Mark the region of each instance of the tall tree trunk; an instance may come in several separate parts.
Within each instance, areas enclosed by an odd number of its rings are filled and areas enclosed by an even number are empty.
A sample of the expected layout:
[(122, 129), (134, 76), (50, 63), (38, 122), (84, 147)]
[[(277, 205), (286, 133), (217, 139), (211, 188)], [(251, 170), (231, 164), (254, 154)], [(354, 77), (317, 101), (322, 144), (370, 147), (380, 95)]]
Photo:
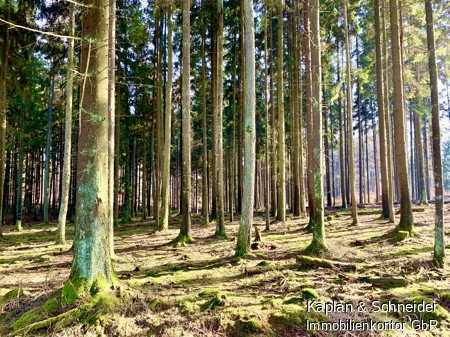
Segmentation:
[(291, 114), (293, 119), (292, 139), (293, 145), (293, 178), (294, 186), (293, 211), (294, 215), (298, 216), (302, 213), (301, 206), (302, 202), (301, 200), (303, 191), (301, 190), (302, 170), (300, 166), (302, 162), (301, 137), (301, 116), (299, 102), (299, 62), (300, 54), (299, 56), (298, 21), (299, 10), (298, 7), (299, 5), (297, 1), (291, 17), (292, 23), (291, 29), (292, 37), (292, 70), (293, 94), (292, 98), (293, 102), (292, 106), (293, 110)]
[[(20, 232), (22, 229), (23, 202), (23, 164), (24, 158), (23, 149), (23, 130), (19, 128), (17, 135), (17, 143), (16, 166), (15, 164), (16, 172), (16, 181), (15, 216), (15, 222), (16, 230)], [(21, 111), (21, 121), (23, 122), (24, 117), (24, 113)]]
[[(209, 212), (208, 167), (208, 133), (207, 129), (208, 125), (207, 110), (207, 102), (206, 93), (207, 87), (206, 80), (206, 56), (205, 52), (206, 38), (206, 29), (204, 28), (202, 29), (201, 52), (201, 85), (200, 89), (202, 114), (202, 145), (203, 149), (202, 158), (202, 209), (203, 225), (207, 226), (209, 223)], [(202, 5), (203, 16), (207, 15), (206, 14), (206, 8), (205, 4), (203, 0)]]
[(308, 206), (309, 220), (308, 229), (313, 230), (314, 206), (313, 204), (314, 200), (314, 192), (313, 177), (314, 173), (313, 158), (313, 130), (314, 128), (312, 114), (312, 75), (311, 64), (310, 17), (310, 4), (309, 0), (304, 0), (303, 6), (304, 20), (304, 56), (305, 78), (305, 100), (306, 106), (305, 106), (307, 137), (307, 180), (308, 202)]
[(235, 256), (240, 257), (245, 256), (248, 252), (251, 232), (251, 228), (253, 223), (253, 202), (254, 186), (255, 164), (256, 136), (255, 113), (256, 105), (255, 82), (255, 44), (254, 31), (253, 0), (242, 0), (243, 8), (244, 53), (246, 62), (245, 72), (243, 80), (244, 88), (244, 102), (243, 106), (244, 124), (244, 178), (242, 202), (242, 209), (236, 249)]
[(310, 11), (311, 35), (311, 62), (312, 84), (312, 101), (313, 123), (314, 127), (312, 135), (313, 137), (313, 165), (314, 175), (313, 179), (314, 193), (313, 197), (314, 199), (313, 205), (314, 209), (313, 216), (313, 225), (312, 230), (313, 234), (313, 238), (311, 243), (306, 250), (313, 254), (318, 254), (327, 249), (325, 237), (324, 215), (323, 194), (323, 144), (322, 115), (321, 108), (322, 102), (321, 73), (321, 42), (320, 37), (319, 4), (319, 0), (312, 0)]
[(419, 204), (427, 204), (428, 202), (426, 190), (425, 178), (424, 161), (424, 149), (422, 141), (422, 117), (418, 111), (414, 111), (414, 136), (416, 152), (416, 156), (417, 182), (418, 200)]
[(424, 143), (424, 161), (425, 181), (427, 200), (430, 200), (430, 187), (429, 160), (429, 152), (428, 139), (427, 126), (428, 122), (426, 118), (424, 118), (424, 125), (422, 130)]
[[(92, 283), (99, 287), (112, 283), (112, 268), (109, 243), (109, 231), (110, 221), (108, 184), (109, 178), (108, 142), (109, 126), (108, 97), (108, 47), (109, 25), (109, 0), (88, 1), (89, 8), (85, 10), (83, 18), (83, 37), (94, 38), (88, 41), (83, 40), (81, 70), (93, 75), (87, 78), (84, 97), (81, 103), (83, 108), (80, 122), (81, 126), (78, 143), (78, 163), (76, 221), (74, 244), (74, 254), (70, 278), (76, 286), (87, 286), (87, 290)], [(92, 60), (88, 62), (91, 54)]]
[(268, 7), (269, 14), (268, 25), (268, 42), (269, 50), (268, 54), (269, 72), (270, 101), (269, 111), (270, 115), (270, 132), (271, 150), (270, 154), (271, 158), (271, 165), (270, 169), (271, 173), (271, 215), (276, 218), (277, 214), (278, 204), (277, 191), (277, 171), (278, 173), (277, 164), (277, 136), (275, 100), (274, 87), (274, 66), (273, 57), (274, 59), (273, 50), (273, 40), (272, 9)]
[[(339, 156), (340, 178), (340, 184), (341, 206), (343, 209), (347, 208), (346, 187), (346, 165), (344, 157), (344, 149), (345, 145), (344, 143), (345, 123), (345, 119), (344, 110), (342, 106), (342, 89), (339, 89), (338, 103), (339, 125)], [(341, 64), (340, 59), (341, 59), (339, 50), (340, 42), (338, 42), (337, 61), (337, 81), (339, 86), (341, 86)]]
[(115, 89), (115, 69), (116, 47), (116, 0), (109, 0), (109, 19), (108, 42), (109, 46), (108, 55), (108, 112), (109, 119), (108, 142), (108, 167), (109, 171), (108, 188), (109, 201), (108, 199), (109, 209), (109, 237), (110, 253), (111, 257), (115, 257), (114, 248), (114, 207), (116, 183), (115, 176), (115, 133), (116, 129), (115, 124), (116, 120), (115, 113), (115, 100), (116, 96)]
[(237, 122), (238, 114), (237, 104), (236, 102), (238, 98), (237, 88), (238, 84), (237, 83), (238, 79), (237, 74), (237, 61), (238, 55), (237, 51), (238, 49), (236, 45), (237, 41), (236, 34), (234, 37), (233, 66), (233, 79), (232, 77), (233, 84), (232, 93), (233, 97), (232, 102), (232, 109), (233, 113), (232, 122), (232, 131), (231, 140), (232, 144), (230, 160), (230, 201), (229, 199), (230, 207), (230, 222), (234, 222), (234, 216), (235, 208), (237, 208), (236, 201), (236, 193), (235, 189), (236, 183), (236, 159), (240, 156), (236, 153), (237, 143), (236, 145), (237, 140), (238, 120)]
[(369, 164), (368, 145), (368, 127), (367, 116), (364, 121), (364, 133), (365, 159), (365, 166), (366, 174), (365, 172), (366, 180), (366, 184), (367, 188), (366, 189), (367, 199), (367, 203), (371, 204), (370, 195), (370, 185), (371, 187), (370, 180)]
[(162, 83), (163, 79), (162, 72), (162, 51), (163, 47), (162, 38), (162, 26), (163, 24), (162, 11), (159, 7), (155, 15), (156, 27), (155, 33), (156, 37), (155, 55), (156, 59), (156, 78), (155, 99), (154, 122), (154, 173), (153, 206), (153, 210), (155, 222), (156, 225), (160, 224), (161, 189), (161, 150), (162, 146), (161, 133), (161, 116), (163, 112), (163, 104)]
[(332, 207), (331, 188), (330, 163), (330, 150), (329, 139), (328, 114), (327, 110), (329, 110), (327, 104), (323, 109), (322, 113), (323, 115), (324, 135), (323, 140), (324, 144), (325, 166), (325, 176), (326, 182), (325, 186), (326, 194), (326, 202), (328, 207)]
[(385, 97), (388, 93), (385, 92), (384, 80), (383, 57), (381, 23), (380, 0), (374, 0), (375, 28), (376, 67), (377, 87), (377, 102), (378, 108), (379, 130), (380, 165), (381, 179), (381, 190), (382, 212), (384, 218), (389, 219), (392, 211), (392, 205), (389, 201), (389, 184), (388, 167), (389, 154), (387, 150), (388, 145), (386, 140), (386, 114), (388, 113), (385, 109)]
[(269, 11), (267, 2), (265, 3), (264, 32), (264, 72), (265, 86), (264, 95), (266, 127), (265, 138), (265, 207), (265, 230), (270, 231), (270, 162), (270, 124), (269, 119), (270, 91), (269, 68), (269, 31), (268, 33), (269, 26), (268, 22), (270, 19)]
[(352, 220), (353, 224), (357, 224), (358, 220), (356, 196), (355, 183), (354, 155), (353, 140), (353, 116), (352, 107), (353, 103), (352, 94), (352, 72), (351, 65), (350, 42), (349, 37), (348, 6), (347, 0), (343, 0), (344, 6), (343, 5), (344, 14), (345, 45), (346, 59), (346, 91), (347, 97), (346, 101), (347, 105), (347, 118), (348, 132), (347, 137), (348, 149), (349, 183), (351, 200), (350, 200), (352, 208)]
[[(65, 118), (64, 151), (62, 180), (61, 201), (58, 220), (58, 244), (65, 244), (65, 233), (66, 219), (68, 207), (71, 173), (72, 136), (72, 117), (73, 95), (73, 84), (74, 76), (73, 78), (74, 56), (74, 39), (69, 39), (67, 71), (66, 93)], [(70, 4), (70, 35), (75, 36), (75, 13), (74, 4)]]
[(383, 80), (384, 88), (384, 104), (383, 102), (385, 113), (386, 147), (386, 151), (387, 183), (387, 202), (389, 206), (389, 221), (393, 223), (395, 222), (395, 215), (393, 202), (394, 198), (393, 165), (393, 151), (392, 134), (391, 112), (389, 98), (390, 94), (389, 87), (389, 75), (387, 46), (385, 8), (385, 0), (380, 0), (382, 41), (381, 50), (384, 74)]
[(214, 22), (211, 31), (211, 62), (211, 94), (212, 126), (212, 156), (210, 157), (211, 163), (211, 194), (211, 213), (210, 217), (213, 222), (217, 222), (217, 166), (216, 162), (217, 156), (217, 141), (218, 137), (217, 130), (217, 108), (218, 103), (217, 96), (217, 77), (218, 73), (217, 68), (218, 68), (217, 55), (217, 35), (218, 31)]
[[(4, 44), (3, 50), (0, 54), (1, 69), (0, 67), (0, 236), (2, 236), (2, 229), (4, 214), (4, 197), (5, 175), (5, 167), (6, 131), (6, 127), (7, 123), (6, 118), (8, 107), (7, 82), (9, 54), (9, 29), (5, 27)], [(6, 20), (9, 16), (9, 0), (6, 0), (4, 5), (6, 10)]]
[(171, 2), (169, 2), (166, 9), (167, 23), (167, 77), (165, 89), (165, 98), (164, 121), (163, 133), (164, 139), (163, 138), (162, 164), (162, 169), (161, 198), (162, 202), (160, 223), (158, 225), (158, 229), (163, 231), (169, 229), (170, 203), (169, 199), (170, 195), (170, 165), (171, 125), (172, 103), (173, 53), (172, 28), (172, 17)]
[(53, 111), (53, 105), (54, 85), (55, 79), (53, 73), (50, 78), (49, 99), (48, 103), (47, 118), (47, 135), (45, 151), (44, 176), (44, 201), (43, 220), (45, 224), (49, 224), (49, 213), (50, 191), (50, 154), (52, 138)]
[(181, 203), (182, 217), (179, 236), (178, 234), (176, 241), (181, 244), (192, 242), (191, 235), (191, 130), (190, 101), (190, 29), (190, 0), (182, 0), (182, 84), (181, 88), (182, 108), (182, 169), (182, 198)]
[[(115, 187), (113, 191), (113, 223), (118, 227), (119, 211), (119, 192), (122, 187), (120, 172), (120, 164), (119, 160), (121, 147), (120, 146), (120, 118), (122, 113), (121, 98), (121, 91), (117, 89), (117, 93), (115, 101), (115, 116), (114, 129), (115, 127), (114, 136), (114, 177)], [(114, 12), (112, 8), (112, 12)], [(114, 62), (115, 64), (115, 57)]]
[(404, 115), (403, 79), (402, 71), (403, 63), (401, 53), (398, 4), (398, 0), (390, 0), (390, 7), (391, 39), (392, 47), (391, 47), (393, 67), (394, 101), (394, 127), (395, 153), (398, 178), (399, 178), (400, 202), (400, 212), (401, 214), (398, 229), (407, 231), (413, 233), (413, 222), (414, 224), (408, 181), (408, 173), (406, 153)]
[(217, 219), (215, 236), (224, 238), (226, 237), (224, 221), (224, 170), (223, 147), (223, 60), (224, 18), (223, 0), (217, 0), (217, 18), (216, 53), (216, 72), (217, 70), (216, 78), (217, 82), (215, 87), (216, 91), (215, 97), (216, 105), (216, 110), (214, 114), (215, 119), (214, 123), (217, 137), (215, 141), (216, 148), (215, 153), (215, 157), (217, 186), (216, 195), (217, 199), (216, 203), (217, 207)]
[(428, 57), (430, 79), (430, 83), (432, 110), (431, 112), (432, 120), (432, 137), (433, 159), (433, 166), (435, 194), (435, 232), (434, 255), (434, 261), (439, 267), (443, 267), (445, 262), (444, 224), (443, 207), (443, 195), (442, 172), (441, 149), (440, 131), (439, 110), (438, 78), (437, 73), (435, 50), (435, 46), (432, 0), (425, 0), (427, 35)]
[(286, 155), (285, 146), (285, 131), (284, 108), (284, 97), (283, 90), (284, 92), (283, 69), (283, 52), (284, 48), (283, 37), (283, 1), (279, 0), (277, 4), (277, 15), (278, 19), (277, 26), (277, 55), (276, 59), (277, 71), (277, 117), (278, 147), (277, 151), (278, 159), (278, 198), (277, 202), (278, 204), (277, 219), (284, 223), (286, 219), (286, 167), (285, 159)]
[(374, 171), (375, 183), (375, 190), (376, 198), (375, 200), (377, 204), (379, 201), (379, 175), (378, 170), (379, 172), (378, 165), (378, 154), (377, 139), (376, 134), (377, 136), (377, 129), (376, 124), (375, 117), (373, 114), (372, 119), (372, 134), (373, 154)]

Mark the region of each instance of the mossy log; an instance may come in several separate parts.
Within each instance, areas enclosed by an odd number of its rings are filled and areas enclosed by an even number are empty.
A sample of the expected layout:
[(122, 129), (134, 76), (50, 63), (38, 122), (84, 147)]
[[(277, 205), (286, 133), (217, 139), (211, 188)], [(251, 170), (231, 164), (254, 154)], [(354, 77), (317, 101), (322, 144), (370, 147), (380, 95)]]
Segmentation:
[(313, 257), (301, 255), (296, 258), (298, 264), (302, 267), (309, 268), (322, 268), (337, 269), (345, 271), (356, 271), (357, 268), (355, 264), (336, 261)]
[(371, 283), (373, 287), (384, 289), (389, 289), (393, 288), (404, 287), (408, 285), (408, 281), (404, 278), (398, 277), (373, 277), (375, 278), (367, 277), (360, 277), (359, 280), (366, 283)]

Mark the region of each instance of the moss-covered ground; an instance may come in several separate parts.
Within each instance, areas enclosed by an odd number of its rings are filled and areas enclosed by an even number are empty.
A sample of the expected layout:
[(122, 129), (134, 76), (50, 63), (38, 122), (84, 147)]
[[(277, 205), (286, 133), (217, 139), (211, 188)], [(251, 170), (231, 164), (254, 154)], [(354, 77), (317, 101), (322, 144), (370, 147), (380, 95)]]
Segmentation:
[[(302, 265), (298, 258), (311, 241), (311, 235), (305, 229), (307, 218), (290, 218), (285, 224), (273, 223), (270, 231), (263, 231), (265, 221), (258, 215), (255, 220), (260, 229), (262, 240), (246, 259), (233, 259), (238, 222), (226, 223), (227, 240), (214, 238), (215, 226), (202, 227), (200, 217), (193, 217), (192, 243), (178, 246), (172, 244), (178, 233), (179, 218), (173, 216), (169, 231), (156, 232), (152, 221), (123, 224), (116, 230), (114, 267), (121, 284), (126, 288), (135, 290), (133, 296), (97, 315), (83, 314), (78, 311), (64, 323), (49, 324), (28, 334), (32, 336), (88, 337), (99, 336), (129, 337), (146, 336), (176, 337), (181, 336), (333, 336), (450, 336), (450, 265), (443, 270), (436, 269), (432, 264), (434, 208), (425, 206), (415, 209), (415, 235), (400, 241), (391, 233), (395, 226), (380, 218), (381, 210), (375, 207), (360, 209), (360, 223), (356, 226), (352, 225), (349, 211), (327, 210), (326, 225), (329, 252), (323, 258), (331, 261), (332, 267)], [(25, 335), (27, 323), (48, 319), (82, 306), (90, 313), (97, 303), (83, 304), (76, 301), (67, 307), (61, 307), (61, 299), (58, 295), (69, 275), (72, 257), (70, 249), (73, 227), (69, 225), (67, 246), (55, 245), (56, 229), (54, 225), (26, 227), (20, 233), (9, 227), (0, 242), (0, 336)], [(306, 321), (335, 321), (340, 319), (405, 320), (405, 315), (396, 313), (375, 313), (370, 309), (362, 312), (321, 314), (316, 312), (307, 312), (307, 299), (322, 301), (337, 301), (350, 303), (365, 302), (369, 309), (371, 301), (406, 303), (423, 301), (438, 304), (434, 313), (413, 313), (422, 320), (437, 319), (439, 328), (429, 331), (415, 331), (408, 324), (406, 330), (385, 332), (315, 332), (306, 330)]]

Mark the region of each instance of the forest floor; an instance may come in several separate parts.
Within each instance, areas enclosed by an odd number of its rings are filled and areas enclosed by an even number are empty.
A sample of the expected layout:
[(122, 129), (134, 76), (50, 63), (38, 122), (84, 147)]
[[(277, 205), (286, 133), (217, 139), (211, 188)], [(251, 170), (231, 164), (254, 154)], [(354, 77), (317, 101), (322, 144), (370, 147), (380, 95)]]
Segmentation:
[[(193, 217), (193, 243), (183, 247), (175, 247), (169, 243), (177, 236), (179, 219), (174, 217), (169, 230), (164, 233), (155, 233), (151, 223), (139, 221), (120, 226), (116, 231), (114, 268), (121, 282), (136, 290), (136, 296), (94, 323), (79, 322), (63, 328), (51, 327), (47, 330), (34, 331), (31, 336), (89, 337), (96, 336), (128, 337), (141, 336), (239, 336), (450, 336), (450, 265), (444, 270), (435, 269), (432, 264), (434, 210), (432, 206), (415, 207), (416, 235), (397, 243), (388, 234), (394, 226), (380, 218), (380, 209), (373, 207), (360, 209), (360, 224), (352, 227), (349, 211), (327, 211), (326, 228), (330, 254), (326, 259), (353, 264), (357, 270), (350, 270), (337, 264), (330, 268), (299, 265), (298, 258), (311, 240), (311, 235), (305, 230), (306, 218), (290, 218), (285, 224), (273, 223), (270, 231), (264, 232), (263, 217), (256, 217), (255, 222), (261, 230), (262, 241), (248, 258), (236, 262), (233, 258), (238, 221), (225, 224), (229, 239), (220, 240), (213, 237), (214, 225), (200, 227), (200, 217)], [(0, 241), (0, 336), (15, 335), (10, 326), (27, 310), (40, 305), (68, 279), (71, 264), (70, 239), (66, 246), (55, 245), (56, 226), (33, 225), (19, 233), (9, 229)], [(430, 331), (413, 329), (409, 324), (404, 331), (389, 331), (331, 332), (306, 330), (306, 321), (371, 320), (376, 321), (407, 320), (407, 315), (427, 321), (435, 318), (439, 323), (439, 327)], [(435, 301), (437, 308), (433, 313), (376, 313), (372, 303), (377, 300), (384, 303), (390, 300), (396, 303), (428, 302)], [(353, 303), (355, 309), (360, 301), (366, 303), (366, 310), (342, 313), (334, 312), (326, 314), (307, 311), (307, 299), (325, 302)], [(4, 296), (17, 288), (19, 296)], [(445, 223), (450, 223), (447, 203)], [(72, 239), (73, 227), (68, 227), (68, 237)], [(446, 253), (450, 255), (449, 244)]]

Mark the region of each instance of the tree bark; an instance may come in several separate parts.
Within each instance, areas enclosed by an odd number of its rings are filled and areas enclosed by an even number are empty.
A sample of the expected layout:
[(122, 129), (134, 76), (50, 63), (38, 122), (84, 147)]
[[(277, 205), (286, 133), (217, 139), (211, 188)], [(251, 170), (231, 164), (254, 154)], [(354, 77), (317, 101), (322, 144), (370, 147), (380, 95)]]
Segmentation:
[(389, 221), (393, 223), (395, 222), (395, 215), (393, 201), (394, 197), (393, 195), (394, 191), (393, 172), (393, 148), (391, 132), (391, 112), (389, 98), (390, 94), (389, 89), (388, 63), (387, 44), (386, 32), (385, 9), (385, 4), (384, 0), (380, 0), (381, 9), (381, 28), (382, 38), (381, 51), (383, 66), (384, 102), (383, 102), (385, 113), (386, 156), (387, 178), (387, 202), (389, 206)]
[(433, 15), (432, 3), (431, 0), (425, 0), (425, 1), (427, 36), (428, 58), (430, 78), (430, 83), (432, 110), (431, 109), (432, 123), (433, 172), (434, 173), (435, 201), (435, 229), (434, 260), (439, 267), (444, 267), (445, 261), (444, 223), (443, 208), (443, 195), (442, 172), (441, 147), (439, 112), (439, 105), (438, 82), (436, 60)]
[(223, 53), (224, 17), (223, 0), (217, 0), (217, 16), (216, 53), (216, 72), (217, 70), (216, 78), (217, 82), (215, 87), (216, 91), (215, 98), (216, 106), (216, 110), (214, 114), (215, 119), (214, 123), (216, 132), (215, 146), (216, 184), (217, 187), (216, 192), (217, 218), (215, 235), (218, 237), (226, 237), (224, 221), (224, 171), (223, 148)]
[(350, 47), (349, 34), (348, 9), (348, 0), (343, 0), (344, 4), (343, 8), (344, 12), (345, 47), (346, 55), (346, 91), (347, 97), (346, 101), (347, 105), (347, 118), (348, 132), (347, 136), (348, 150), (349, 181), (350, 192), (352, 211), (352, 223), (357, 225), (358, 221), (357, 204), (356, 200), (355, 179), (354, 159), (353, 136), (353, 116), (352, 107), (353, 103), (352, 94), (352, 76)]
[(424, 149), (422, 139), (422, 117), (418, 111), (413, 111), (414, 121), (414, 138), (416, 153), (416, 159), (417, 181), (417, 193), (418, 199), (419, 204), (424, 205), (428, 204), (426, 189), (425, 179), (424, 162)]
[(110, 253), (111, 257), (115, 257), (114, 248), (114, 223), (115, 219), (114, 214), (115, 189), (117, 189), (115, 177), (115, 133), (116, 129), (115, 124), (116, 120), (115, 115), (115, 100), (116, 96), (115, 91), (115, 68), (116, 46), (116, 0), (109, 0), (109, 19), (108, 42), (109, 46), (108, 55), (108, 65), (109, 69), (108, 78), (108, 112), (109, 116), (108, 153), (108, 165), (109, 172), (108, 189), (109, 201), (108, 199), (109, 209), (109, 239)]
[[(6, 156), (5, 158), (6, 142), (7, 113), (8, 107), (7, 82), (9, 57), (9, 29), (5, 27), (4, 44), (3, 50), (0, 54), (1, 59), (0, 78), (0, 236), (2, 236), (2, 229), (4, 214), (4, 197), (5, 175), (5, 166)], [(9, 0), (5, 1), (6, 17), (8, 20), (9, 14)]]
[(399, 180), (400, 200), (400, 221), (398, 225), (398, 229), (407, 231), (412, 233), (414, 224), (410, 194), (408, 183), (408, 173), (406, 153), (404, 106), (403, 75), (402, 69), (403, 65), (401, 54), (400, 34), (399, 23), (398, 0), (390, 0), (390, 7), (391, 39), (392, 47), (391, 47), (393, 67), (394, 100), (394, 130), (395, 152), (397, 171)]
[(192, 241), (191, 236), (191, 130), (190, 101), (190, 29), (190, 0), (182, 0), (182, 84), (181, 88), (182, 110), (182, 193), (181, 207), (182, 213), (182, 219), (179, 236), (176, 240), (180, 243), (189, 243)]
[[(206, 57), (205, 53), (206, 37), (206, 32), (205, 28), (202, 29), (201, 52), (201, 85), (200, 89), (202, 113), (202, 145), (203, 151), (202, 156), (202, 207), (203, 225), (206, 226), (209, 224), (209, 211), (208, 168), (208, 133), (207, 129), (208, 125), (207, 110), (207, 103), (206, 92), (207, 88), (206, 79)], [(205, 5), (203, 0), (202, 3), (202, 11), (204, 11), (203, 16), (205, 15), (206, 9)]]
[[(110, 222), (108, 180), (109, 182), (108, 138), (109, 130), (108, 93), (108, 48), (109, 26), (109, 0), (88, 1), (89, 9), (85, 9), (83, 20), (83, 35), (86, 39), (82, 45), (82, 56), (81, 69), (83, 73), (87, 72), (92, 75), (86, 79), (85, 93), (82, 102), (82, 112), (80, 118), (80, 130), (78, 144), (78, 156), (76, 222), (74, 242), (74, 254), (70, 278), (73, 283), (78, 284), (83, 283), (89, 286), (93, 284), (99, 287), (112, 283), (113, 276), (109, 242), (109, 230)], [(93, 55), (90, 63), (88, 54)]]
[[(65, 233), (66, 219), (68, 207), (70, 185), (71, 173), (72, 133), (73, 82), (74, 80), (73, 72), (74, 62), (74, 46), (75, 42), (73, 38), (69, 40), (67, 71), (65, 116), (64, 151), (62, 180), (61, 201), (58, 220), (58, 244), (65, 244)], [(70, 4), (70, 35), (75, 36), (75, 15), (74, 4)]]
[(277, 205), (278, 203), (277, 219), (284, 223), (286, 219), (286, 164), (285, 160), (286, 156), (285, 145), (285, 129), (284, 106), (284, 95), (283, 66), (283, 52), (284, 48), (283, 37), (283, 0), (279, 0), (277, 4), (277, 16), (278, 20), (277, 29), (277, 55), (276, 59), (277, 75), (277, 121), (278, 147), (277, 151), (278, 159), (277, 157), (278, 167), (278, 196)]
[[(347, 208), (346, 187), (346, 164), (344, 158), (344, 148), (345, 146), (344, 141), (345, 125), (344, 118), (345, 120), (344, 110), (342, 107), (342, 91), (340, 88), (338, 99), (339, 127), (339, 156), (340, 178), (340, 184), (341, 206), (343, 209)], [(339, 47), (340, 43), (338, 41), (337, 64), (337, 79), (339, 86), (341, 81), (341, 67)]]
[(312, 114), (312, 81), (311, 58), (311, 44), (310, 37), (311, 39), (310, 24), (310, 4), (309, 0), (304, 0), (303, 10), (304, 16), (304, 56), (305, 78), (305, 95), (306, 93), (305, 101), (306, 105), (305, 110), (306, 115), (307, 143), (307, 180), (308, 202), (308, 206), (309, 220), (308, 229), (312, 230), (313, 226), (314, 210), (314, 192), (313, 177), (314, 173), (313, 160), (313, 130), (314, 128)]
[(378, 108), (379, 130), (380, 167), (381, 177), (381, 190), (382, 212), (384, 218), (389, 219), (392, 211), (392, 205), (389, 201), (389, 180), (387, 162), (389, 160), (387, 148), (388, 145), (386, 141), (386, 116), (387, 112), (385, 109), (385, 95), (386, 95), (384, 83), (384, 72), (382, 59), (383, 55), (381, 25), (380, 0), (374, 0), (375, 30), (376, 65), (377, 89), (377, 102)]
[(52, 138), (53, 112), (53, 103), (54, 87), (54, 83), (55, 79), (53, 74), (51, 74), (50, 79), (49, 98), (47, 112), (47, 135), (45, 151), (44, 176), (44, 199), (43, 220), (45, 224), (49, 224), (49, 213), (50, 191), (50, 154)]
[(243, 13), (244, 51), (246, 63), (245, 71), (243, 80), (244, 86), (244, 102), (243, 106), (244, 126), (244, 164), (242, 210), (238, 235), (235, 256), (240, 257), (245, 256), (248, 252), (250, 239), (251, 229), (253, 222), (253, 202), (255, 166), (256, 135), (255, 114), (256, 105), (255, 82), (255, 42), (254, 31), (253, 0), (243, 0)]
[(170, 203), (169, 199), (170, 195), (170, 165), (171, 125), (172, 105), (173, 59), (172, 22), (172, 17), (171, 2), (169, 2), (166, 9), (167, 23), (167, 77), (165, 89), (164, 127), (163, 132), (164, 137), (163, 144), (163, 150), (161, 155), (162, 159), (162, 169), (161, 198), (162, 202), (160, 223), (158, 225), (158, 229), (163, 231), (169, 229)]
[(313, 130), (312, 134), (313, 152), (313, 161), (312, 165), (314, 174), (313, 179), (314, 200), (313, 205), (314, 208), (312, 225), (313, 238), (311, 243), (307, 249), (311, 254), (318, 254), (327, 249), (325, 237), (324, 215), (323, 194), (323, 141), (322, 118), (321, 103), (322, 105), (321, 70), (321, 42), (320, 37), (319, 4), (319, 0), (312, 0), (310, 12), (311, 34), (311, 62), (312, 84), (312, 102)]

